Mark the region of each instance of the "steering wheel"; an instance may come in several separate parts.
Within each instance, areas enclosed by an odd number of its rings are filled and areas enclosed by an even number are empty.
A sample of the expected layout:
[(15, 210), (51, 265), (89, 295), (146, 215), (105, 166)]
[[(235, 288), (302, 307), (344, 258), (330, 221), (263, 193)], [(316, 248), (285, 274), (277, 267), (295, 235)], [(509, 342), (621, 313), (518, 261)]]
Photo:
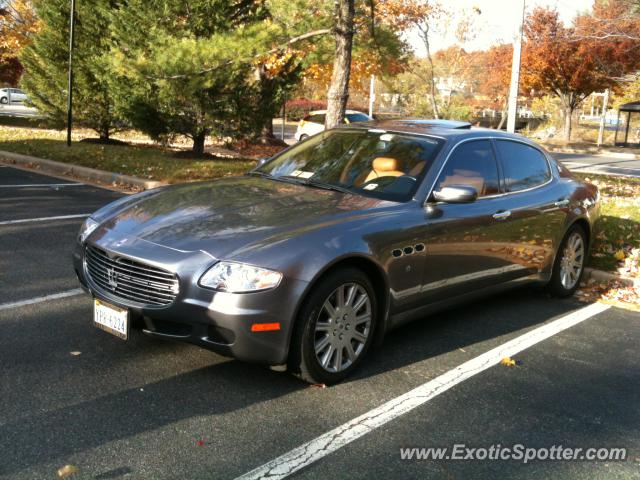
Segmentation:
[(402, 179), (402, 183), (408, 180), (414, 182), (416, 181), (416, 178), (411, 176), (405, 175), (400, 176), (380, 176), (366, 182), (359, 187), (362, 189), (366, 189), (366, 186), (374, 184), (378, 186), (373, 190), (378, 190), (379, 188), (383, 190), (387, 187), (394, 183), (399, 179)]

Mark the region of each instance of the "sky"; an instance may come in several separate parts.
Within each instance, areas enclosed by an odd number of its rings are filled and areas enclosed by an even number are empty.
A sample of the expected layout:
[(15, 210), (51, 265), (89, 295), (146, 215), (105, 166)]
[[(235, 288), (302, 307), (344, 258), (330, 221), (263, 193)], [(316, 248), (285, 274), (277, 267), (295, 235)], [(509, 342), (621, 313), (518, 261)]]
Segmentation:
[[(503, 42), (510, 43), (517, 31), (522, 12), (522, 0), (447, 0), (443, 3), (449, 11), (457, 12), (470, 11), (475, 7), (480, 8), (481, 14), (473, 16), (475, 22), (476, 36), (469, 42), (462, 46), (469, 51), (485, 49), (494, 44)], [(576, 14), (590, 10), (594, 0), (526, 0), (526, 11), (529, 12), (537, 6), (556, 8), (562, 20), (569, 24)], [(439, 32), (432, 34), (431, 45), (432, 52), (445, 48), (454, 44), (459, 43), (455, 37), (455, 25), (446, 32)], [(425, 51), (421, 41), (417, 34), (413, 33), (409, 35), (410, 43), (419, 56), (424, 56)]]

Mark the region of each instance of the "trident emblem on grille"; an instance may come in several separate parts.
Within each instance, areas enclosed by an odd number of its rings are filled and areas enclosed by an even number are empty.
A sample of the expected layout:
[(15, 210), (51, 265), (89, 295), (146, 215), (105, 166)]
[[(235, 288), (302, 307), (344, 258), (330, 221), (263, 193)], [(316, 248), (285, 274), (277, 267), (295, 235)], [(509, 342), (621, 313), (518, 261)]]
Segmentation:
[(113, 268), (107, 268), (107, 279), (108, 283), (112, 290), (115, 290), (117, 287), (117, 274)]

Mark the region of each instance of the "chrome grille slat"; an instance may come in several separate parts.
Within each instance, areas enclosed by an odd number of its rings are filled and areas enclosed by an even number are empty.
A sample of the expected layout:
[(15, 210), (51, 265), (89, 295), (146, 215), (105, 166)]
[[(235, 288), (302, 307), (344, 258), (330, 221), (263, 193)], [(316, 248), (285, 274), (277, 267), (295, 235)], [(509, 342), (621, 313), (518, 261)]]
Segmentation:
[(175, 274), (162, 269), (123, 257), (111, 257), (103, 250), (88, 244), (85, 250), (85, 260), (87, 273), (94, 285), (104, 292), (127, 301), (132, 301), (140, 304), (154, 306), (165, 306), (171, 304), (178, 294), (178, 280)]
[[(167, 299), (172, 300), (174, 296), (172, 293), (167, 293), (157, 289), (150, 290), (146, 290), (141, 286), (133, 284), (127, 281), (120, 276), (118, 280), (118, 285), (127, 287), (130, 289), (138, 291), (142, 295), (148, 296), (152, 293), (154, 295), (166, 297)], [(108, 285), (108, 280), (105, 275), (101, 272), (95, 270), (95, 267), (89, 266), (90, 272), (94, 275), (100, 276), (105, 285)]]
[[(94, 260), (102, 262), (106, 265), (111, 267), (118, 268), (122, 268), (124, 272), (128, 273), (131, 270), (127, 269), (128, 265), (122, 262), (122, 258), (117, 263), (108, 257), (98, 255), (91, 251), (87, 250)], [(151, 274), (142, 272), (139, 272), (140, 275), (144, 275), (153, 278), (164, 281), (173, 279), (173, 275), (169, 273), (169, 277), (161, 277), (155, 274)]]
[[(172, 278), (173, 274), (169, 272), (164, 271), (158, 268), (150, 266), (143, 266), (138, 262), (133, 261), (125, 258), (117, 258), (115, 263), (119, 264), (124, 265), (132, 269), (139, 271), (144, 274), (151, 275), (155, 275), (161, 278)], [(91, 254), (98, 258), (101, 258), (110, 263), (115, 261), (104, 253), (100, 251), (98, 251), (91, 249), (93, 250), (89, 250)]]
[[(140, 279), (137, 285), (142, 286), (160, 291), (160, 292), (164, 291), (166, 285), (161, 282), (148, 280), (144, 279)], [(105, 268), (112, 268), (118, 272), (119, 272), (127, 276), (119, 276), (120, 280), (124, 282), (134, 283), (127, 277), (131, 277), (130, 272), (120, 267), (113, 267), (99, 260), (99, 264)]]

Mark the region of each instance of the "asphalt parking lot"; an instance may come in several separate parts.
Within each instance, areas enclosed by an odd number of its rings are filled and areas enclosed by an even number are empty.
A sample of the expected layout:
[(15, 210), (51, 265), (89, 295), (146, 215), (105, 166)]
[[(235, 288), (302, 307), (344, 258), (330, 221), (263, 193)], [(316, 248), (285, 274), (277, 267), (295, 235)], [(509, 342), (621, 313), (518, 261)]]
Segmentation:
[[(70, 260), (74, 238), (85, 215), (122, 194), (0, 165), (0, 479), (52, 479), (63, 465), (74, 465), (78, 471), (70, 478), (103, 479), (215, 479), (244, 477), (293, 478), (590, 478), (615, 479), (640, 478), (640, 314), (614, 308), (587, 307), (574, 299), (552, 300), (541, 290), (523, 289), (438, 314), (392, 332), (352, 379), (332, 388), (311, 387), (286, 374), (228, 359), (192, 346), (158, 341), (134, 332), (127, 343), (92, 326), (92, 299), (79, 291)], [(533, 461), (527, 464), (516, 460), (401, 460), (401, 447), (452, 447), (456, 444), (482, 448), (520, 444), (530, 447), (627, 448), (626, 461)], [(511, 352), (517, 366), (501, 365), (495, 360)]]

